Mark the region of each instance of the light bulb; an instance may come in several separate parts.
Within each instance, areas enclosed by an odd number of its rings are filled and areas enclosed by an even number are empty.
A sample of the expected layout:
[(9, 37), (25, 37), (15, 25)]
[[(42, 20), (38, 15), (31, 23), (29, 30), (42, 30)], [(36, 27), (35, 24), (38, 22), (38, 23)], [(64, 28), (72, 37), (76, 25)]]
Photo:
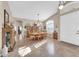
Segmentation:
[(60, 10), (64, 8), (63, 7), (65, 6), (61, 5), (59, 7)]

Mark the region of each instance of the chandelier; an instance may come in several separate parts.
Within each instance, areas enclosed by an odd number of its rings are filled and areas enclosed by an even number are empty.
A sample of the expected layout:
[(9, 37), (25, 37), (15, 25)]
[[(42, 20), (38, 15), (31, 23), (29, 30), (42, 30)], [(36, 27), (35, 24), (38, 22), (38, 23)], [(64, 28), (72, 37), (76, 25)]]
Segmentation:
[(34, 25), (40, 26), (39, 15), (39, 13), (37, 13), (36, 17), (37, 15), (37, 19), (34, 23)]
[(37, 23), (39, 23), (39, 12), (37, 15), (38, 19), (37, 18)]

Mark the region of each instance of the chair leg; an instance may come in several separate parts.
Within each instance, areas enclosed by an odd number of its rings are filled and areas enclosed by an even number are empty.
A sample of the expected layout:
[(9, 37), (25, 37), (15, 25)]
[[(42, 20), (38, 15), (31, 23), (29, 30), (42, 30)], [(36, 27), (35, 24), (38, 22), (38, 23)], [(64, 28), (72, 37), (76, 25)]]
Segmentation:
[(39, 40), (39, 37), (37, 37), (37, 40)]
[(35, 41), (35, 36), (34, 39)]

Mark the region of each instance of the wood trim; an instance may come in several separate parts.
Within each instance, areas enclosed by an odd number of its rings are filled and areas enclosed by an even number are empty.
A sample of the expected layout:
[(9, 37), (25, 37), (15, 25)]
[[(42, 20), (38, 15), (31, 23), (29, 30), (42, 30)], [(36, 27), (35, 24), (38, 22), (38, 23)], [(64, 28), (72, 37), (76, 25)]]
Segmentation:
[(14, 47), (14, 40), (15, 42), (14, 35), (14, 31), (13, 31), (11, 26), (10, 28), (10, 26), (6, 24), (4, 29), (3, 27), (2, 30), (2, 48), (3, 48), (5, 44), (6, 46), (6, 37), (5, 36), (6, 32), (10, 32), (10, 46), (9, 51), (12, 51)]
[[(5, 8), (4, 11), (4, 28), (7, 22), (8, 24), (9, 22), (9, 15), (7, 11), (6, 10)], [(8, 17), (7, 21), (8, 20), (6, 23), (6, 14)]]

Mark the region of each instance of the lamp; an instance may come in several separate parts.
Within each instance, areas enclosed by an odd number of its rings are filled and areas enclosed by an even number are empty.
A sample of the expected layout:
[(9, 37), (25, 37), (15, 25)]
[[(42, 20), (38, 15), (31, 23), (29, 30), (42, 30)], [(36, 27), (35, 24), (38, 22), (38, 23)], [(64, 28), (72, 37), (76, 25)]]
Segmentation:
[(59, 8), (60, 10), (63, 9), (64, 5), (64, 1), (59, 1)]

